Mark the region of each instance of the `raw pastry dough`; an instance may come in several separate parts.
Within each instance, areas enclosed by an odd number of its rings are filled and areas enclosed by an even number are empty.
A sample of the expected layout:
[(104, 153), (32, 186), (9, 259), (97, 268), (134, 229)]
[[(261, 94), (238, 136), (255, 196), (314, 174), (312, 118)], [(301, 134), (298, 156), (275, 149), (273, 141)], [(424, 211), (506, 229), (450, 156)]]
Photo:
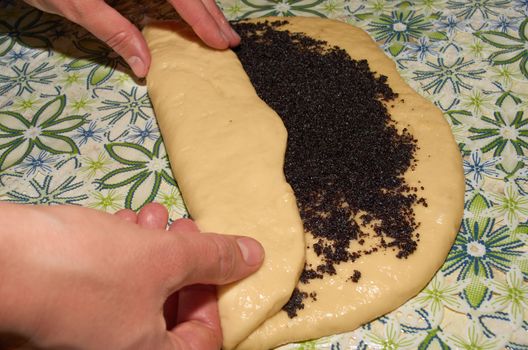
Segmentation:
[(152, 62), (147, 80), (149, 92), (174, 174), (189, 212), (201, 230), (250, 236), (260, 240), (266, 252), (265, 262), (258, 272), (240, 282), (219, 288), (219, 308), (224, 336), (224, 348), (232, 349), (266, 319), (279, 311), (289, 298), (303, 268), (305, 251), (302, 225), (293, 192), (284, 177), (283, 168), (287, 134), (281, 120), (256, 94), (244, 71), (233, 52), (212, 50), (204, 46), (187, 26), (175, 22), (148, 26), (143, 30), (152, 54)]
[[(421, 234), (417, 250), (406, 259), (397, 259), (391, 251), (364, 256), (353, 263), (337, 265), (337, 275), (301, 285), (302, 290), (317, 291), (317, 302), (305, 299), (305, 307), (291, 320), (284, 311), (278, 311), (287, 300), (296, 282), (304, 261), (304, 245), (301, 225), (291, 190), (285, 181), (282, 172), (286, 135), (280, 120), (256, 95), (235, 55), (229, 51), (215, 51), (201, 45), (191, 31), (179, 25), (149, 26), (144, 31), (154, 58), (148, 78), (148, 87), (175, 175), (189, 210), (203, 230), (250, 235), (262, 241), (266, 250), (266, 263), (258, 273), (239, 283), (220, 289), (219, 300), (226, 349), (266, 349), (282, 344), (351, 330), (399, 306), (423, 288), (443, 262), (457, 232), (463, 210), (464, 182), (460, 156), (449, 127), (439, 110), (409, 87), (398, 74), (394, 64), (363, 31), (344, 23), (324, 19), (289, 17), (285, 29), (300, 32), (343, 48), (355, 59), (368, 59), (371, 70), (387, 76), (389, 85), (400, 96), (387, 107), (400, 128), (407, 128), (418, 141), (417, 167), (405, 175), (409, 186), (424, 187), (421, 195), (426, 198), (428, 206), (414, 208)], [(347, 281), (356, 268), (363, 275), (357, 284)], [(309, 249), (306, 261), (316, 266), (319, 260)], [(311, 236), (306, 234), (306, 245), (312, 246)], [(261, 326), (244, 340), (259, 325)]]
[[(371, 70), (388, 77), (388, 85), (400, 96), (387, 106), (392, 118), (400, 129), (405, 128), (418, 140), (417, 167), (405, 175), (408, 186), (425, 187), (420, 193), (427, 201), (428, 207), (419, 206), (415, 208), (416, 219), (420, 224), (420, 239), (417, 250), (406, 259), (397, 259), (392, 251), (380, 252), (362, 257), (353, 263), (336, 265), (337, 276), (325, 276), (323, 280), (311, 280), (309, 285), (300, 284), (299, 289), (317, 292), (317, 302), (306, 298), (304, 310), (298, 310), (298, 316), (290, 320), (284, 310), (270, 318), (246, 340), (238, 346), (237, 350), (251, 350), (268, 349), (282, 344), (350, 331), (375, 318), (393, 310), (418, 293), (429, 281), (444, 261), (458, 231), (463, 212), (464, 179), (461, 156), (448, 125), (439, 109), (422, 97), (406, 84), (397, 72), (394, 62), (385, 55), (367, 33), (360, 29), (344, 23), (325, 19), (293, 17), (285, 19), (290, 23), (280, 28), (303, 33), (310, 37), (322, 40), (346, 50), (354, 60), (367, 59)], [(308, 250), (307, 263), (316, 266), (320, 263), (312, 250)], [(358, 283), (352, 283), (349, 279), (355, 269), (361, 271), (362, 276)], [(311, 234), (306, 234), (307, 246), (313, 245)]]

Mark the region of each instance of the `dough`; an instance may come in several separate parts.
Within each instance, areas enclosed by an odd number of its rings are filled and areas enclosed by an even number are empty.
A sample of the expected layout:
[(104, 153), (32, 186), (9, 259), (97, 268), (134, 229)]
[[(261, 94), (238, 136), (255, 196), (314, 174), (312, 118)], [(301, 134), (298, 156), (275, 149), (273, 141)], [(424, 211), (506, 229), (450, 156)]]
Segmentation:
[[(343, 48), (355, 59), (368, 59), (371, 70), (387, 76), (389, 85), (400, 96), (387, 107), (400, 129), (407, 128), (418, 141), (417, 166), (404, 176), (410, 186), (425, 187), (421, 194), (427, 201), (428, 207), (416, 206), (415, 211), (421, 234), (417, 250), (406, 259), (398, 259), (391, 250), (364, 256), (352, 263), (336, 265), (337, 274), (299, 286), (304, 290), (317, 292), (317, 301), (305, 299), (305, 308), (292, 320), (280, 308), (288, 299), (295, 285), (304, 262), (304, 244), (301, 225), (291, 190), (284, 180), (282, 168), (286, 134), (279, 118), (258, 98), (234, 54), (229, 51), (217, 51), (205, 48), (188, 29), (179, 25), (148, 26), (144, 31), (152, 52), (153, 60), (148, 79), (148, 87), (173, 170), (189, 210), (202, 230), (250, 235), (260, 240), (266, 249), (266, 263), (258, 273), (241, 282), (220, 289), (219, 302), (226, 349), (266, 349), (286, 343), (320, 337), (352, 330), (369, 321), (398, 307), (424, 287), (444, 261), (458, 230), (463, 211), (464, 181), (460, 155), (448, 125), (439, 110), (409, 87), (398, 74), (394, 64), (363, 31), (342, 22), (313, 18), (288, 17), (285, 29), (306, 34)], [(306, 261), (316, 266), (319, 262), (312, 250), (308, 250)], [(363, 275), (357, 284), (348, 280), (356, 269)], [(306, 233), (306, 246), (312, 246), (312, 237)]]
[(175, 22), (148, 26), (143, 30), (152, 54), (152, 62), (147, 80), (149, 92), (174, 174), (190, 214), (203, 231), (252, 236), (260, 241), (266, 252), (265, 262), (258, 272), (240, 282), (219, 288), (219, 309), (224, 337), (224, 349), (231, 349), (244, 339), (266, 319), (278, 312), (290, 297), (304, 265), (305, 257), (303, 230), (293, 191), (284, 178), (283, 168), (287, 134), (281, 120), (257, 95), (233, 52), (212, 50), (204, 46), (187, 26)]
[[(325, 336), (353, 330), (361, 325), (398, 307), (415, 295), (426, 285), (443, 263), (458, 231), (463, 212), (464, 179), (461, 156), (448, 125), (441, 112), (430, 102), (418, 94), (403, 81), (396, 69), (394, 62), (383, 53), (369, 35), (360, 29), (344, 23), (325, 19), (313, 18), (290, 17), (286, 18), (268, 18), (268, 20), (285, 19), (290, 23), (281, 28), (304, 33), (310, 37), (327, 41), (331, 46), (336, 45), (346, 50), (354, 60), (367, 59), (371, 70), (388, 77), (388, 84), (400, 96), (386, 106), (400, 129), (407, 128), (418, 141), (418, 149), (416, 153), (417, 165), (415, 169), (406, 173), (405, 178), (409, 186), (424, 187), (420, 194), (427, 200), (428, 206), (415, 206), (416, 219), (420, 224), (420, 239), (417, 250), (406, 259), (398, 259), (393, 252), (389, 251), (363, 256), (353, 263), (336, 265), (337, 275), (311, 280), (309, 284), (300, 284), (299, 289), (317, 292), (317, 301), (305, 299), (305, 308), (297, 312), (298, 316), (291, 320), (283, 310), (270, 318), (250, 336), (238, 346), (237, 350), (249, 350), (268, 349), (282, 344)], [(317, 267), (319, 260), (312, 250), (307, 250), (307, 263)], [(355, 269), (361, 271), (361, 277), (358, 283), (352, 283), (349, 279)], [(313, 245), (313, 237), (306, 233), (307, 246)]]

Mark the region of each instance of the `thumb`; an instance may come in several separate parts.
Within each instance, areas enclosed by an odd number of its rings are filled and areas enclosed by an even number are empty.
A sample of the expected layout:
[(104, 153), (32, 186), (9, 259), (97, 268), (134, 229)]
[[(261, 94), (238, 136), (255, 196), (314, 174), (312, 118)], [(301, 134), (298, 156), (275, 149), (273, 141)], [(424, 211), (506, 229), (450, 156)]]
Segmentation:
[(175, 247), (171, 258), (174, 268), (167, 272), (173, 276), (166, 276), (172, 288), (180, 289), (185, 286), (196, 284), (206, 284), (223, 285), (239, 280), (255, 272), (262, 264), (264, 257), (264, 250), (258, 241), (248, 237), (224, 235), (209, 233), (199, 233), (195, 226), (191, 227), (190, 220), (176, 220), (171, 227), (172, 236), (176, 238)]
[(82, 26), (108, 45), (128, 63), (136, 76), (143, 77), (147, 74), (151, 59), (147, 44), (138, 28), (125, 18), (118, 12), (103, 1), (85, 1), (86, 9), (83, 10), (84, 5), (75, 5), (82, 8), (69, 12), (64, 10), (64, 15), (72, 21)]

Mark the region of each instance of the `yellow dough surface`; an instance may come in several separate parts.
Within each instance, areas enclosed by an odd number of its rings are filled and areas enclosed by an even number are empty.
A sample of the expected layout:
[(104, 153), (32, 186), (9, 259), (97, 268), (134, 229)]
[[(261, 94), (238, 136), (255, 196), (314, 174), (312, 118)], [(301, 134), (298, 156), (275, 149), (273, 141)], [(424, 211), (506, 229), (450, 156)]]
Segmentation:
[[(148, 78), (148, 87), (174, 173), (189, 211), (202, 230), (249, 235), (261, 240), (266, 250), (266, 258), (263, 268), (256, 274), (238, 283), (219, 289), (219, 304), (226, 349), (267, 349), (295, 341), (310, 339), (352, 330), (369, 321), (398, 307), (424, 287), (444, 261), (458, 230), (463, 211), (464, 182), (461, 157), (448, 125), (438, 109), (408, 86), (399, 75), (394, 64), (362, 30), (341, 22), (315, 18), (287, 17), (288, 24), (280, 28), (303, 33), (345, 49), (353, 59), (367, 59), (371, 70), (388, 77), (388, 84), (400, 96), (386, 106), (399, 129), (407, 128), (418, 142), (416, 167), (404, 175), (409, 186), (425, 187), (419, 194), (426, 199), (428, 205), (414, 207), (420, 234), (417, 250), (406, 259), (398, 259), (395, 252), (387, 250), (364, 256), (353, 262), (336, 265), (337, 274), (298, 285), (301, 290), (317, 292), (317, 300), (305, 299), (305, 306), (293, 320), (280, 308), (288, 299), (297, 282), (304, 263), (305, 248), (313, 243), (309, 232), (303, 240), (303, 231), (293, 194), (282, 173), (286, 138), (286, 132), (278, 116), (259, 99), (234, 53), (209, 49), (200, 44), (190, 30), (178, 25), (149, 26), (144, 31), (154, 58)], [(319, 261), (313, 250), (307, 249), (305, 262), (317, 266)], [(357, 269), (363, 274), (356, 284), (348, 279)]]
[[(268, 349), (282, 344), (350, 331), (375, 318), (393, 310), (418, 293), (429, 281), (444, 261), (458, 231), (463, 212), (464, 179), (461, 156), (448, 125), (439, 109), (408, 86), (400, 76), (393, 62), (378, 47), (368, 34), (362, 30), (345, 23), (325, 19), (296, 17), (285, 19), (290, 23), (279, 28), (304, 33), (310, 37), (326, 41), (332, 46), (336, 45), (345, 50), (354, 60), (367, 59), (371, 70), (387, 77), (389, 86), (399, 95), (397, 99), (388, 103), (389, 113), (399, 129), (407, 128), (418, 142), (416, 169), (405, 173), (406, 183), (412, 186), (425, 189), (418, 194), (426, 199), (428, 206), (415, 206), (415, 212), (420, 234), (417, 250), (406, 259), (395, 258), (396, 253), (389, 250), (363, 256), (354, 262), (336, 265), (337, 275), (312, 280), (307, 284), (299, 283), (299, 289), (317, 293), (317, 300), (305, 299), (305, 307), (297, 312), (298, 316), (291, 320), (283, 310), (270, 318), (250, 336), (238, 346), (237, 350), (251, 350)], [(313, 250), (307, 250), (307, 263), (316, 266), (320, 263)], [(355, 269), (362, 273), (358, 283), (353, 283), (349, 279)], [(306, 234), (307, 246), (312, 246), (314, 240), (310, 234)]]
[(233, 52), (212, 50), (202, 44), (189, 27), (175, 23), (148, 26), (144, 32), (152, 54), (152, 63), (147, 79), (148, 89), (174, 174), (188, 210), (202, 231), (251, 236), (260, 241), (266, 252), (265, 260), (260, 270), (242, 281), (219, 288), (219, 309), (224, 337), (224, 349), (233, 348), (266, 319), (279, 311), (289, 298), (303, 268), (305, 257), (303, 230), (294, 195), (283, 174), (283, 167), (287, 133), (279, 116), (259, 99)]

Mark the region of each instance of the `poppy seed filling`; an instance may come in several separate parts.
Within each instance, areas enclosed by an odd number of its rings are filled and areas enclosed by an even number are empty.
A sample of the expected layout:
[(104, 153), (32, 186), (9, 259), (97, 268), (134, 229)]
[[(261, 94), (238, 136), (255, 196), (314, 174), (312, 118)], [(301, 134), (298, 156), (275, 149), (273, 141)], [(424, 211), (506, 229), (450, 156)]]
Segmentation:
[[(366, 60), (353, 60), (345, 50), (302, 34), (281, 29), (288, 21), (256, 23), (237, 22), (232, 25), (242, 38), (241, 45), (234, 50), (260, 98), (268, 104), (281, 117), (288, 132), (284, 171), (287, 180), (294, 190), (305, 231), (313, 236), (315, 243), (306, 249), (312, 249), (320, 259), (318, 266), (306, 265), (299, 281), (309, 289), (310, 280), (336, 274), (336, 264), (358, 260), (362, 255), (390, 249), (399, 258), (405, 258), (415, 251), (419, 238), (413, 205), (428, 205), (418, 194), (420, 189), (405, 184), (404, 173), (414, 167), (417, 142), (407, 130), (398, 131), (384, 104), (399, 98), (387, 84), (387, 76), (377, 76), (371, 71)], [(291, 319), (304, 307), (304, 301), (309, 295), (315, 302), (317, 294), (296, 289), (283, 309)], [(358, 283), (362, 273), (356, 270), (349, 280)], [(364, 246), (366, 237), (377, 240), (375, 245)], [(355, 240), (361, 248), (352, 250), (349, 245)]]

